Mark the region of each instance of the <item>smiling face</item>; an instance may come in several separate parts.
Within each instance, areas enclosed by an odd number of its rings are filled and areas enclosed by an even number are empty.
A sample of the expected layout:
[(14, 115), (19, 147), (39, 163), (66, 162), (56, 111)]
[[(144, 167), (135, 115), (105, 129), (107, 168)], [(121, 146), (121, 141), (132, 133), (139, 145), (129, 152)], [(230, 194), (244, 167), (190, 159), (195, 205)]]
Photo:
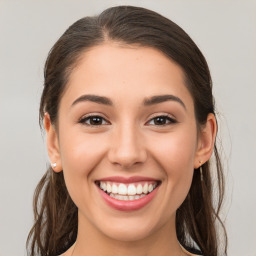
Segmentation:
[(198, 168), (200, 160), (205, 161), (210, 157), (210, 153), (202, 158), (202, 150), (203, 144), (198, 134), (194, 111), (193, 99), (184, 83), (184, 75), (182, 69), (160, 52), (152, 48), (123, 46), (111, 42), (92, 48), (85, 52), (75, 69), (71, 73), (67, 87), (60, 102), (58, 120), (58, 131), (51, 125), (47, 116), (45, 120), (48, 136), (47, 140), (50, 159), (58, 164), (54, 171), (63, 171), (67, 188), (72, 199), (78, 208), (79, 216), (79, 233), (88, 232), (122, 241), (132, 241), (142, 239), (162, 231), (166, 236), (175, 233), (175, 214), (178, 207), (182, 204), (190, 189), (194, 168)]

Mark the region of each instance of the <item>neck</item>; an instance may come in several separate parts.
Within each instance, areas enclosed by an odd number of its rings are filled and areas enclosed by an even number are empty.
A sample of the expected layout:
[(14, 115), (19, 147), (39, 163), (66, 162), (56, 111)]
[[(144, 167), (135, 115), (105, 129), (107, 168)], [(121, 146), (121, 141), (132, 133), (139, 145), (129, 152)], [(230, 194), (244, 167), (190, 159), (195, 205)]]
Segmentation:
[(128, 256), (177, 256), (186, 255), (181, 248), (177, 239), (175, 225), (175, 217), (168, 223), (167, 223), (147, 236), (137, 240), (132, 241), (132, 238), (127, 241), (121, 241), (107, 236), (101, 232), (96, 228), (90, 222), (86, 221), (83, 217), (79, 216), (78, 234), (76, 243), (72, 249), (72, 256), (98, 255), (107, 256), (117, 255)]

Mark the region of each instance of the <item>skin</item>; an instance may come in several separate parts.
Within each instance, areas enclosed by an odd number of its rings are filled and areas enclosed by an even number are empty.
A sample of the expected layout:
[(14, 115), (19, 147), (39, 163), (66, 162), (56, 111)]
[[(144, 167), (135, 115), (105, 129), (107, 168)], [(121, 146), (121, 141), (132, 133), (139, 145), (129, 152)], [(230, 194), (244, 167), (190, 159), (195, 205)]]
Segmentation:
[[(66, 252), (63, 256), (94, 255), (108, 256), (113, 255), (133, 256), (170, 255), (174, 256), (189, 255), (181, 249), (176, 236), (175, 223), (175, 213), (186, 197), (190, 188), (194, 170), (209, 159), (212, 153), (216, 132), (216, 121), (213, 115), (209, 114), (205, 125), (198, 130), (195, 118), (193, 100), (184, 83), (184, 77), (182, 69), (156, 49), (144, 47), (133, 47), (112, 42), (107, 42), (101, 45), (93, 47), (84, 53), (76, 67), (71, 73), (67, 87), (60, 103), (57, 129), (50, 121), (50, 117), (46, 112), (45, 119), (45, 127), (47, 134), (47, 144), (50, 161), (58, 164), (53, 170), (57, 172), (63, 171), (67, 188), (72, 199), (78, 208), (78, 237), (75, 245)], [(156, 195), (150, 203), (141, 209), (130, 212), (124, 212), (113, 209), (106, 204), (99, 193), (94, 181), (109, 176), (119, 176), (128, 177), (137, 175), (155, 178), (162, 182)], [(73, 102), (84, 94), (90, 94), (108, 97), (113, 102), (113, 106), (106, 105), (88, 101), (82, 101), (72, 106)], [(171, 100), (147, 106), (143, 106), (143, 101), (153, 96), (167, 94), (176, 96), (184, 103), (185, 107), (179, 102)], [(94, 127), (89, 119), (82, 123), (78, 121), (89, 114), (103, 117), (102, 124)], [(169, 121), (164, 117), (165, 125), (156, 125), (156, 116), (167, 115), (176, 121)]]

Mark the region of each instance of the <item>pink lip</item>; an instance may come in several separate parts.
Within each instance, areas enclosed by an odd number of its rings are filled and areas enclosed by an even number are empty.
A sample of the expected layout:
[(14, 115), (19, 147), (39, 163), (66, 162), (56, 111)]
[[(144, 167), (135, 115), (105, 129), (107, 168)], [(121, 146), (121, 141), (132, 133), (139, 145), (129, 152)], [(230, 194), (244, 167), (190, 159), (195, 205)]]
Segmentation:
[(149, 177), (137, 176), (128, 177), (116, 176), (110, 176), (112, 177), (108, 177), (104, 178), (98, 180), (101, 181), (110, 181), (120, 183), (131, 183), (143, 181), (156, 181), (158, 180)]
[(145, 196), (141, 198), (136, 200), (126, 201), (117, 200), (117, 199), (111, 197), (97, 186), (100, 193), (103, 198), (108, 205), (113, 208), (120, 211), (132, 211), (141, 209), (143, 207), (149, 203), (150, 203), (156, 194), (158, 190), (159, 186), (155, 188), (152, 192)]

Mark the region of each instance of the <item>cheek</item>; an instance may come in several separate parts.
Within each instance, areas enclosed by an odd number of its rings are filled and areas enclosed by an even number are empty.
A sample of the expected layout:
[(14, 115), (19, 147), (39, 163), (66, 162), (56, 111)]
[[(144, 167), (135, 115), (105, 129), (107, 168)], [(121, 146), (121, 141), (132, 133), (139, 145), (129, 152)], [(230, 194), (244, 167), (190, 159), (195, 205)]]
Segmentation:
[(101, 161), (103, 157), (105, 151), (105, 147), (103, 143), (101, 136), (97, 135), (93, 136), (89, 136), (80, 132), (80, 133), (70, 130), (66, 130), (60, 133), (60, 152), (63, 171), (66, 185), (70, 195), (74, 202), (78, 205), (80, 200), (85, 200), (81, 197), (85, 197), (88, 195), (88, 191), (92, 185), (91, 175), (93, 171)]
[[(93, 135), (89, 135), (73, 131), (65, 131), (60, 138), (61, 143), (60, 147), (61, 159), (64, 172), (71, 172), (78, 175), (84, 175), (88, 176), (91, 169), (92, 170), (94, 165), (98, 164), (103, 155), (105, 151), (105, 147), (103, 143), (104, 141), (101, 135), (97, 134)], [(67, 132), (68, 136), (65, 135)]]
[(154, 148), (155, 155), (157, 155), (159, 162), (161, 162), (168, 175), (182, 175), (182, 173), (187, 171), (193, 169), (194, 164), (194, 160), (196, 152), (196, 136), (192, 136), (190, 132), (181, 132), (179, 133), (171, 134), (163, 138), (159, 142), (159, 146)]
[[(171, 209), (171, 211), (176, 210), (185, 199), (187, 195), (191, 185), (193, 176), (194, 168), (194, 160), (196, 152), (196, 136), (192, 136), (191, 132), (186, 132), (171, 134), (170, 133), (169, 137), (159, 142), (161, 146), (155, 147), (154, 151), (155, 156), (157, 156), (157, 160), (160, 165), (165, 177), (166, 184), (167, 200), (173, 203), (166, 205), (173, 205), (176, 209)], [(174, 199), (176, 204), (173, 204)]]

